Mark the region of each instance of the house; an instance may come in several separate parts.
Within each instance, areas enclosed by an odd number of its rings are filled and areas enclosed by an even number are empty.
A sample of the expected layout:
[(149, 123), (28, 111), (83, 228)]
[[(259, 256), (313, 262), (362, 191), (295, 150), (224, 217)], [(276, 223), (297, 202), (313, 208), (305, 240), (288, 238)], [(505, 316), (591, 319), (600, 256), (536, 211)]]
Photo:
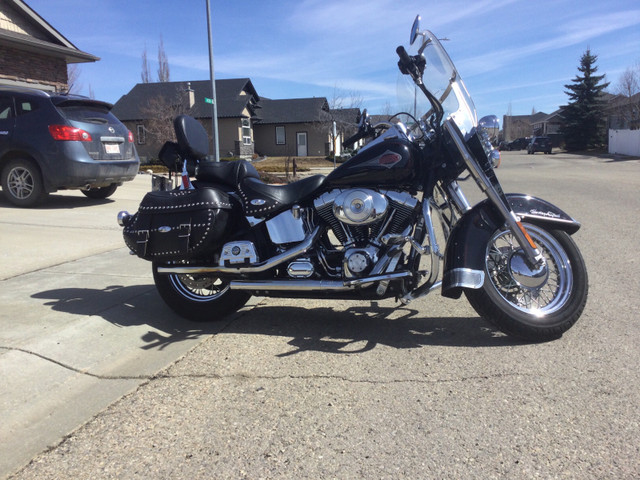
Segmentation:
[(260, 155), (275, 156), (325, 156), (329, 154), (330, 148), (330, 136), (332, 128), (332, 118), (327, 100), (323, 97), (316, 98), (304, 98), (275, 100), (263, 98), (260, 103), (261, 109), (254, 128), (256, 150)]
[(64, 92), (68, 90), (67, 65), (72, 64), (98, 61), (99, 58), (80, 50), (41, 17), (24, 2), (19, 0), (1, 0), (0, 5), (0, 85), (23, 86), (52, 91)]
[(546, 113), (540, 112), (531, 115), (519, 115), (515, 116), (511, 115), (505, 115), (503, 118), (503, 129), (504, 141), (509, 142), (522, 137), (530, 137), (536, 134), (534, 130), (534, 125), (538, 125), (542, 120), (548, 116)]
[[(212, 97), (212, 86), (209, 80), (202, 81), (177, 82), (139, 83), (132, 90), (117, 101), (112, 111), (134, 134), (139, 155), (143, 162), (156, 158), (161, 147), (167, 140), (174, 140), (172, 121), (176, 115), (187, 114), (199, 120), (208, 132), (212, 132), (213, 107), (210, 101)], [(251, 158), (254, 153), (254, 121), (260, 99), (249, 78), (232, 79), (216, 80), (216, 88), (218, 123), (218, 142), (221, 157), (232, 157)]]

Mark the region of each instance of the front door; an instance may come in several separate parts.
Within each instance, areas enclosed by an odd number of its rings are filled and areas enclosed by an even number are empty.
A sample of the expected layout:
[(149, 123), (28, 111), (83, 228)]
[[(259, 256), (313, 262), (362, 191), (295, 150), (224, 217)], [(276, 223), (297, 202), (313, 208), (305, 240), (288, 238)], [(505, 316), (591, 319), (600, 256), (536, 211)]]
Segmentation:
[(297, 156), (301, 157), (305, 157), (308, 155), (307, 142), (307, 132), (297, 132)]

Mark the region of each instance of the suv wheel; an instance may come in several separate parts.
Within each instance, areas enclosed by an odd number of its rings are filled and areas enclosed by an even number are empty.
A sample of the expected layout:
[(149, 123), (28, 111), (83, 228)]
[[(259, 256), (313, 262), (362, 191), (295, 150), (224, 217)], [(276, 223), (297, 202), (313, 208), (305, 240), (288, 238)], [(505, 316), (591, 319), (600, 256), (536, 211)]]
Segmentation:
[(19, 207), (31, 207), (37, 205), (46, 195), (43, 186), (42, 178), (39, 170), (35, 162), (25, 159), (15, 159), (9, 161), (2, 172), (2, 188), (9, 202)]
[(118, 184), (114, 183), (106, 187), (91, 188), (87, 190), (82, 190), (82, 193), (89, 198), (94, 199), (104, 199), (112, 195), (116, 191)]

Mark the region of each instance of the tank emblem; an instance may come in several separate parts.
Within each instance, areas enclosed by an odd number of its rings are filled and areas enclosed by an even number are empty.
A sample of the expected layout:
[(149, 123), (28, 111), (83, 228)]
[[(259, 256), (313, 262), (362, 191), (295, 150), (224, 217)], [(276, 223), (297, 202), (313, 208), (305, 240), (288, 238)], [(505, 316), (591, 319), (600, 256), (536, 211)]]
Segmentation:
[(381, 155), (378, 159), (378, 163), (383, 166), (390, 168), (391, 167), (402, 160), (402, 156), (397, 153), (388, 151)]

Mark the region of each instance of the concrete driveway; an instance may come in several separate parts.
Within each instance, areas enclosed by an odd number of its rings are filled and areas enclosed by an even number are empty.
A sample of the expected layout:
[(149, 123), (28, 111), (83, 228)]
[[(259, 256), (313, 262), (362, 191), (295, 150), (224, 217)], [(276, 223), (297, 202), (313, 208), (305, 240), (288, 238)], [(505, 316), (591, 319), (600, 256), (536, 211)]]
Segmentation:
[[(463, 298), (457, 302), (434, 295), (402, 307), (392, 302), (326, 302), (268, 299), (223, 322), (207, 326), (181, 321), (166, 309), (153, 289), (148, 263), (128, 256), (114, 219), (118, 209), (134, 210), (149, 181), (144, 176), (116, 193), (113, 201), (96, 203), (72, 194), (39, 211), (13, 210), (0, 199), (0, 231), (5, 263), (18, 263), (4, 233), (10, 231), (30, 266), (3, 275), (0, 368), (4, 384), (0, 397), (6, 422), (0, 426), (2, 473), (17, 479), (66, 478), (638, 478), (640, 472), (640, 330), (638, 325), (640, 270), (636, 230), (640, 204), (640, 161), (615, 162), (600, 158), (506, 152), (499, 173), (506, 191), (533, 193), (557, 204), (584, 224), (575, 237), (590, 270), (590, 298), (580, 322), (558, 341), (538, 345), (515, 342), (479, 319)], [(38, 263), (30, 256), (29, 242), (38, 252)], [(66, 260), (59, 251), (72, 247)]]

